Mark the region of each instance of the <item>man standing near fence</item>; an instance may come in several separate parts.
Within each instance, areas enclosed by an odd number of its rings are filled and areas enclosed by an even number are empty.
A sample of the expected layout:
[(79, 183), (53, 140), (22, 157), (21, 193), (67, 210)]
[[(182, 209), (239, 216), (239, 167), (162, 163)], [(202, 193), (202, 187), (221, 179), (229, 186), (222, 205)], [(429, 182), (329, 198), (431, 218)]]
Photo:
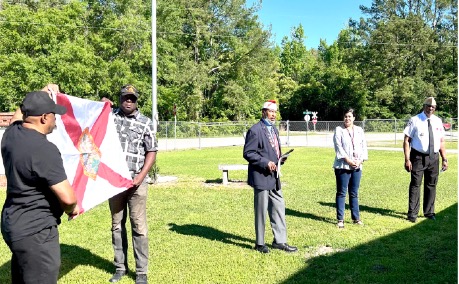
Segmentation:
[(285, 216), (285, 204), (281, 188), (281, 183), (277, 171), (277, 166), (281, 153), (279, 133), (275, 127), (275, 123), (277, 111), (277, 106), (275, 101), (270, 100), (264, 103), (262, 110), (262, 116), (261, 120), (250, 128), (246, 135), (243, 156), (249, 163), (248, 170), (248, 184), (254, 188), (254, 202), (256, 242), (255, 249), (262, 253), (269, 253), (269, 249), (266, 245), (264, 239), (265, 232), (266, 214), (267, 210), (269, 216), (274, 238), (272, 245), (272, 249), (279, 249), (288, 252), (296, 252), (298, 248), (287, 244), (287, 232)]
[[(116, 270), (109, 282), (114, 283), (120, 281), (122, 277), (128, 273), (128, 237), (126, 223), (128, 215), (130, 219), (135, 262), (136, 266), (136, 284), (146, 284), (148, 269), (148, 228), (146, 212), (146, 208), (148, 193), (147, 175), (156, 160), (157, 144), (156, 136), (153, 132), (153, 123), (151, 119), (141, 114), (138, 108), (137, 101), (140, 94), (133, 85), (129, 84), (122, 87), (119, 96), (119, 108), (114, 109), (115, 123), (121, 145), (126, 157), (127, 164), (133, 180), (133, 187), (109, 199), (109, 205), (112, 217), (112, 242), (114, 250), (114, 262)], [(110, 101), (103, 97), (102, 101)]]
[(441, 119), (434, 115), (436, 107), (436, 101), (432, 96), (424, 100), (423, 111), (410, 119), (404, 131), (405, 136), (403, 145), (405, 160), (405, 169), (411, 173), (411, 181), (409, 187), (409, 202), (407, 218), (410, 222), (416, 222), (420, 206), (420, 187), (424, 174), (423, 213), (425, 217), (435, 221), (435, 208), (436, 188), (439, 172), (439, 154), (441, 155), (442, 161), (442, 172), (448, 169), (448, 161), (446, 156), (445, 143), (444, 138), (445, 134)]

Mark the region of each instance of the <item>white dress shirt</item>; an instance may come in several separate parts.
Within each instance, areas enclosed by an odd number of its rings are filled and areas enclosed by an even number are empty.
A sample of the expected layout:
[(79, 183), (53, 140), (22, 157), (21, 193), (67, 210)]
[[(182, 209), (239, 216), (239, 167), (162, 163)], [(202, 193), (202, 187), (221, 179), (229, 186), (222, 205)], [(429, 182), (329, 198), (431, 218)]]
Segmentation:
[[(404, 130), (404, 134), (411, 138), (411, 142), (410, 143), (412, 148), (421, 153), (429, 154), (429, 135), (427, 118), (426, 113), (422, 112), (417, 115), (413, 117), (411, 117), (405, 129)], [(434, 151), (435, 153), (439, 152), (441, 138), (445, 137), (445, 133), (441, 119), (433, 114), (430, 117), (431, 126), (434, 138)]]

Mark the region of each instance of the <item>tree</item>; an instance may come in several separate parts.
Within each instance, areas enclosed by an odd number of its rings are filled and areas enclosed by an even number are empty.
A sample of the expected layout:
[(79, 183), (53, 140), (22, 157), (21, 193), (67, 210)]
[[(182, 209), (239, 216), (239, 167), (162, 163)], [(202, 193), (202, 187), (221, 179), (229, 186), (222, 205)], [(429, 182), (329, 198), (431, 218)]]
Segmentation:
[(367, 20), (351, 21), (350, 25), (352, 34), (359, 40), (364, 47), (353, 58), (361, 57), (365, 61), (357, 61), (364, 77), (369, 94), (367, 107), (369, 116), (385, 118), (394, 117), (405, 117), (418, 111), (425, 97), (430, 96), (435, 96), (440, 106), (452, 114), (457, 113), (457, 59), (455, 55), (457, 51), (457, 2), (440, 0), (418, 1), (390, 1), (374, 0), (371, 7), (361, 7), (362, 11), (370, 16)]
[[(128, 82), (133, 83), (141, 90), (148, 90), (150, 85), (151, 48), (149, 32), (145, 27), (147, 23), (140, 12), (145, 10), (140, 1), (122, 11), (128, 15), (115, 16), (117, 5), (110, 3), (111, 10), (98, 1), (89, 4), (81, 1), (72, 1), (68, 4), (56, 5), (51, 2), (42, 2), (38, 5), (4, 5), (1, 15), (5, 19), (0, 25), (0, 32), (6, 36), (0, 37), (0, 72), (5, 75), (0, 78), (0, 84), (7, 92), (1, 106), (5, 110), (15, 110), (22, 97), (16, 95), (39, 89), (48, 82), (57, 82), (67, 94), (98, 100), (104, 96), (116, 101), (120, 86)], [(97, 14), (103, 10), (103, 16)], [(149, 99), (144, 96), (141, 100)]]
[[(160, 90), (160, 98), (165, 93), (170, 94), (166, 89), (173, 89), (179, 101), (175, 101), (181, 111), (178, 116), (182, 119), (197, 120), (205, 118), (237, 120), (249, 118), (259, 115), (259, 107), (266, 98), (273, 98), (277, 95), (275, 84), (271, 78), (275, 75), (276, 65), (276, 59), (272, 51), (269, 47), (269, 32), (263, 31), (256, 18), (253, 14), (254, 10), (245, 8), (245, 1), (240, 0), (228, 1), (189, 1), (176, 0), (160, 3), (158, 10), (158, 19), (165, 23), (159, 32), (158, 49), (165, 56), (158, 59), (159, 79), (163, 86)], [(173, 102), (169, 101), (165, 106), (169, 110)], [(168, 113), (164, 109), (159, 112)]]

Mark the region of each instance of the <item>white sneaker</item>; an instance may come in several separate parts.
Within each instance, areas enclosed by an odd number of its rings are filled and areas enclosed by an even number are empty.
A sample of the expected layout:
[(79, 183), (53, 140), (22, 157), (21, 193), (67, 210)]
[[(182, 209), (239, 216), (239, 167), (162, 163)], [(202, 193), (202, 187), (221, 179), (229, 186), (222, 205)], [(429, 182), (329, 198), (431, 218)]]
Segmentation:
[(353, 223), (357, 225), (363, 226), (365, 224), (360, 220), (354, 220)]
[(342, 220), (338, 220), (337, 227), (340, 229), (344, 229), (344, 221)]

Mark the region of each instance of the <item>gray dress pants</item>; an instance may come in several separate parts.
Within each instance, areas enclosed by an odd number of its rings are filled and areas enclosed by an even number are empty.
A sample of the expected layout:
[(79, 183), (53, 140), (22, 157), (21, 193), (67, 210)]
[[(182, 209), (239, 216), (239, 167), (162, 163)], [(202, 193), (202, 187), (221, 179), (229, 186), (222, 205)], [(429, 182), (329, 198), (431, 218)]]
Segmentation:
[(265, 243), (264, 237), (265, 235), (266, 213), (268, 213), (272, 230), (274, 237), (274, 241), (277, 243), (287, 243), (287, 235), (285, 215), (285, 204), (281, 190), (262, 190), (254, 189), (254, 200), (255, 222), (256, 244), (259, 245), (264, 245)]

